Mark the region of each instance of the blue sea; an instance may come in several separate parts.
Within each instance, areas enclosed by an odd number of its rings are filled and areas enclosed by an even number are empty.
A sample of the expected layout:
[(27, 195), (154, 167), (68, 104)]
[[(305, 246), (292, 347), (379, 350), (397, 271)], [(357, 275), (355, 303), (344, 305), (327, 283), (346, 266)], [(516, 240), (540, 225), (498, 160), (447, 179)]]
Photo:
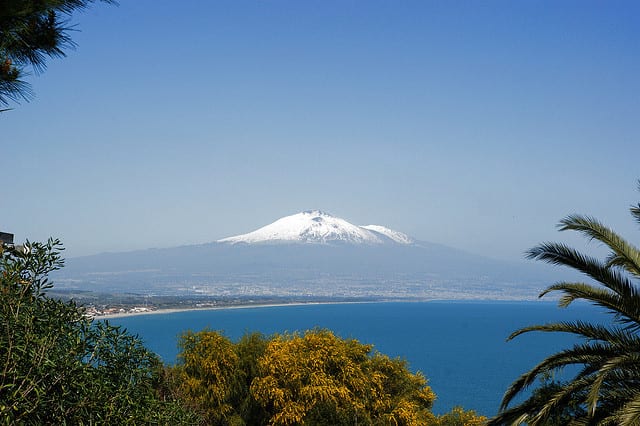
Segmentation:
[(304, 330), (316, 327), (327, 328), (344, 338), (355, 338), (364, 343), (371, 343), (381, 353), (406, 359), (412, 371), (421, 371), (438, 397), (434, 406), (434, 412), (442, 414), (457, 405), (490, 416), (497, 412), (503, 393), (511, 382), (548, 355), (575, 342), (574, 337), (550, 333), (529, 333), (507, 343), (506, 338), (513, 330), (529, 325), (556, 321), (581, 319), (600, 321), (605, 317), (591, 306), (578, 305), (563, 309), (550, 302), (450, 302), (332, 304), (187, 311), (174, 313), (115, 318), (110, 321), (113, 325), (121, 325), (141, 337), (149, 348), (159, 354), (165, 362), (175, 363), (177, 354), (177, 337), (186, 330), (198, 331), (206, 327), (223, 331), (226, 336), (236, 340), (246, 332), (257, 331), (267, 334)]

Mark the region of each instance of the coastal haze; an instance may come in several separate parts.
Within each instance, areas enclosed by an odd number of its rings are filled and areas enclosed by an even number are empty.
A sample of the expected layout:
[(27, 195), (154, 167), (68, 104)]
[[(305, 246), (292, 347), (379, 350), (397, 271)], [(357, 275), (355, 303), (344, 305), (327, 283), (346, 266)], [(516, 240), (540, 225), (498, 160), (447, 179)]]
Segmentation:
[(255, 231), (205, 244), (94, 255), (69, 259), (65, 268), (55, 276), (57, 290), (103, 293), (125, 293), (152, 296), (214, 296), (220, 298), (282, 298), (290, 300), (342, 300), (471, 299), (520, 300), (534, 298), (551, 278), (547, 270), (530, 264), (495, 260), (441, 245), (417, 240), (399, 231), (380, 225), (359, 226), (320, 210), (311, 210), (281, 218)]

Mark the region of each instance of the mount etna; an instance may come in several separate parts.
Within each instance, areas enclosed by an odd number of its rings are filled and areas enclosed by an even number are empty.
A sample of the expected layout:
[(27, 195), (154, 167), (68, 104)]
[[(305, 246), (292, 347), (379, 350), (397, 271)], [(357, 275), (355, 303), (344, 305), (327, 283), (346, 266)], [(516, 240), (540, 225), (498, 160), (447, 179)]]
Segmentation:
[(68, 259), (67, 266), (54, 277), (58, 289), (95, 292), (118, 292), (151, 295), (198, 295), (228, 297), (294, 297), (398, 299), (531, 299), (553, 278), (548, 269), (532, 264), (495, 260), (442, 245), (417, 240), (401, 232), (378, 225), (359, 226), (321, 211), (313, 210), (284, 217), (255, 231), (205, 244), (94, 255)]

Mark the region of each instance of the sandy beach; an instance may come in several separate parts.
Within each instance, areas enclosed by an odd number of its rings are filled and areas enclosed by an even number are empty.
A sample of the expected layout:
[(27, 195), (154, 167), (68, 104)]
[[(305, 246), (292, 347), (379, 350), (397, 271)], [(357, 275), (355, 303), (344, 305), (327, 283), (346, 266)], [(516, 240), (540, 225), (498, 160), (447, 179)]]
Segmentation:
[(105, 320), (135, 316), (178, 313), (188, 311), (210, 311), (221, 310), (240, 309), (263, 308), (277, 307), (294, 306), (319, 305), (355, 304), (373, 303), (384, 302), (385, 301), (347, 301), (325, 302), (300, 302), (284, 303), (235, 305), (225, 306), (200, 307), (182, 308), (173, 308), (161, 309), (137, 312), (131, 312), (117, 313), (93, 316), (92, 318), (96, 320)]

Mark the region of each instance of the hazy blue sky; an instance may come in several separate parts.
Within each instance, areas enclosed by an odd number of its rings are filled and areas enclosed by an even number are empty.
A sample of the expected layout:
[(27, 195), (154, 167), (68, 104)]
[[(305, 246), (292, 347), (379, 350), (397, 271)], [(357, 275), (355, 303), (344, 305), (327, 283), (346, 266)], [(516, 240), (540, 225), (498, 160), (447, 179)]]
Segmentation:
[(554, 229), (560, 217), (576, 212), (594, 215), (637, 242), (638, 234), (627, 208), (640, 198), (635, 186), (640, 174), (640, 3), (635, 1), (270, 1), (187, 1), (121, 0), (119, 7), (99, 4), (73, 18), (80, 31), (72, 35), (80, 46), (65, 59), (51, 61), (45, 74), (30, 79), (37, 97), (0, 116), (0, 155), (3, 171), (0, 201), (0, 230), (15, 232), (17, 240), (60, 237), (71, 255), (201, 243), (249, 231), (289, 214), (316, 207), (358, 224), (382, 224), (424, 240), (437, 242), (500, 258), (519, 259), (525, 249), (544, 240), (567, 240)]

